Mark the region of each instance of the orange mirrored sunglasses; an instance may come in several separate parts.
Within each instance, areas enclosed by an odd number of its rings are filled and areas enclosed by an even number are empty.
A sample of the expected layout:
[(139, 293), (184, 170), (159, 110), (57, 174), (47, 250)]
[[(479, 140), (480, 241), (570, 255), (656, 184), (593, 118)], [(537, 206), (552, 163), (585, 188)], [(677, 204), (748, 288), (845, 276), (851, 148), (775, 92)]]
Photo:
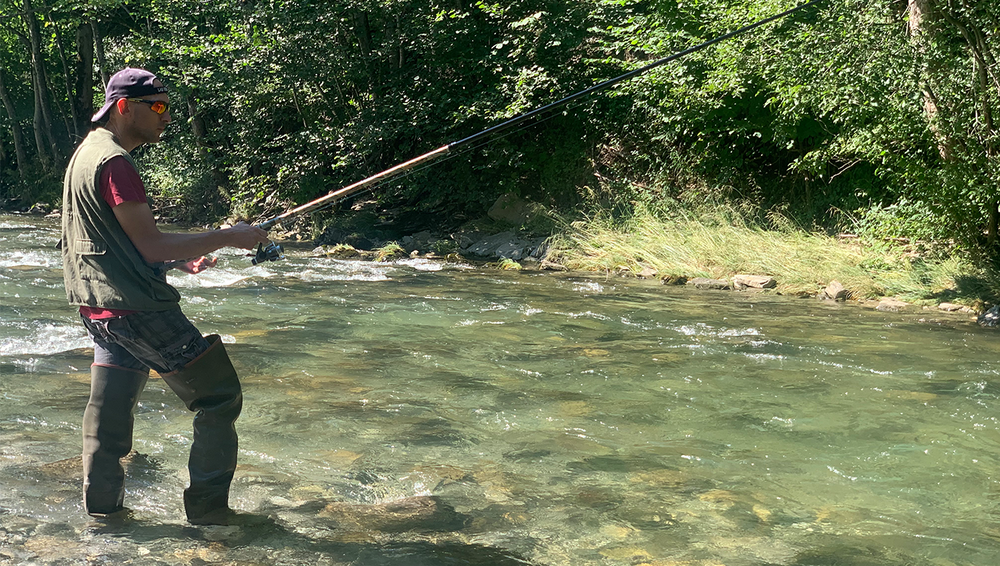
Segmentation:
[(151, 110), (158, 114), (162, 115), (164, 113), (169, 110), (169, 103), (164, 101), (155, 100), (151, 100), (131, 98), (126, 99), (131, 102), (139, 102), (147, 104), (150, 106)]

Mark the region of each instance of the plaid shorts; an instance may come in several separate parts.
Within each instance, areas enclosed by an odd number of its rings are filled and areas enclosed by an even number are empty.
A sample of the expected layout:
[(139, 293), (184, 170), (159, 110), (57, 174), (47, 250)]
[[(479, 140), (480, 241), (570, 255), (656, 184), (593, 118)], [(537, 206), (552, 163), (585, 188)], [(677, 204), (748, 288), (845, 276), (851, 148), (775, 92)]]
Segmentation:
[(168, 311), (141, 311), (114, 318), (94, 320), (82, 317), (85, 326), (95, 344), (94, 364), (110, 365), (145, 371), (151, 368), (161, 374), (177, 371), (209, 348), (209, 343), (180, 310), (176, 308)]

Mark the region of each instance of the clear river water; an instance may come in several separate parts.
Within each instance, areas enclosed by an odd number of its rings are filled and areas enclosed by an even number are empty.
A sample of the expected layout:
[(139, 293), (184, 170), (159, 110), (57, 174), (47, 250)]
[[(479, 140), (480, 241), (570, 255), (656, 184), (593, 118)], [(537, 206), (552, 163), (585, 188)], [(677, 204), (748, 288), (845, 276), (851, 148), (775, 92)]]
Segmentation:
[(90, 342), (63, 293), (57, 220), (3, 214), (0, 230), (0, 564), (458, 565), (885, 566), (992, 566), (1000, 562), (1000, 331), (980, 328), (967, 317), (927, 311), (884, 313), (858, 306), (764, 294), (698, 291), (649, 282), (573, 274), (503, 272), (415, 259), (385, 264), (315, 258), (307, 247), (290, 251), (283, 261), (253, 267), (239, 250), (222, 250), (218, 267), (200, 275), (170, 277), (184, 296), (182, 308), (203, 332), (221, 334), (244, 383), (240, 462), (230, 504), (270, 519), (247, 527), (192, 527), (184, 521), (181, 499), (192, 417), (160, 379), (150, 379), (137, 410), (134, 453), (129, 459), (126, 502), (135, 517), (122, 523), (99, 523), (83, 513), (80, 500), (80, 425), (89, 390)]

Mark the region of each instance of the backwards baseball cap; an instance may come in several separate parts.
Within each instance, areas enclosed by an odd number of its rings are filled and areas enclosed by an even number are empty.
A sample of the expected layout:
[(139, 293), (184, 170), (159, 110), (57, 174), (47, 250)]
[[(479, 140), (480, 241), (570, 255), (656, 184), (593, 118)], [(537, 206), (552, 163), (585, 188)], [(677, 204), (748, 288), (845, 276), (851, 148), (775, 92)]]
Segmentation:
[(92, 118), (92, 122), (99, 122), (105, 120), (108, 112), (118, 99), (135, 98), (167, 92), (167, 88), (163, 86), (154, 86), (154, 81), (158, 80), (156, 76), (146, 70), (134, 68), (125, 68), (112, 76), (108, 82), (105, 93), (105, 104)]

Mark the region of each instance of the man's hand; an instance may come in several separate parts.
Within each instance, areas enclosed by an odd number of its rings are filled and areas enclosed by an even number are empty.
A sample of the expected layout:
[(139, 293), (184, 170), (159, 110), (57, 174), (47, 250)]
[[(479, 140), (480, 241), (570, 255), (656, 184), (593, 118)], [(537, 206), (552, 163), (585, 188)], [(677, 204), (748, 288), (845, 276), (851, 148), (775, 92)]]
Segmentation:
[(252, 249), (258, 244), (264, 244), (269, 243), (268, 232), (244, 222), (240, 222), (230, 227), (224, 229), (233, 240), (232, 246), (247, 249)]
[(196, 274), (215, 266), (218, 260), (214, 257), (203, 257), (176, 265), (175, 268), (186, 273), (192, 274)]

